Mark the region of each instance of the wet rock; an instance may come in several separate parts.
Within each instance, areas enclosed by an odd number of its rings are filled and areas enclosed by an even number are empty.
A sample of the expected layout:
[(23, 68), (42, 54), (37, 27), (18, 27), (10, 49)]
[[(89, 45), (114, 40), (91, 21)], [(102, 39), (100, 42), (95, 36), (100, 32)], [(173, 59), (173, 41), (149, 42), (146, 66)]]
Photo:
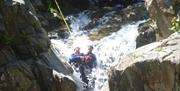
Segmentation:
[(158, 27), (158, 31), (159, 29), (158, 33), (162, 34), (162, 37), (165, 38), (169, 36), (172, 32), (173, 31), (169, 31), (169, 29), (171, 26), (171, 22), (170, 22), (173, 17), (177, 16), (177, 15), (179, 11), (180, 10), (176, 8), (180, 7), (180, 5), (178, 4), (180, 4), (179, 0), (145, 0), (147, 9), (150, 15), (151, 19), (153, 19), (157, 25)]
[(109, 85), (109, 91), (160, 91), (179, 91), (180, 85), (180, 80), (179, 82), (180, 76), (180, 56), (178, 56), (180, 53), (180, 33), (175, 33), (168, 37), (168, 38), (163, 40), (163, 41), (152, 43), (148, 45), (139, 48), (132, 53), (123, 57), (119, 62), (119, 63), (111, 67), (111, 69), (109, 73), (109, 81), (108, 79)]
[(48, 66), (52, 68), (58, 72), (63, 73), (65, 75), (72, 75), (73, 71), (72, 67), (66, 62), (68, 62), (67, 59), (60, 55), (61, 56), (57, 56), (53, 50), (57, 50), (52, 48), (50, 49), (52, 50), (50, 50), (46, 53), (41, 56), (40, 56), (39, 60), (41, 60), (39, 61), (48, 65)]
[(152, 21), (148, 20), (150, 21), (148, 21), (144, 23), (140, 24), (138, 30), (139, 34), (136, 39), (136, 48), (141, 47), (142, 46), (156, 41), (156, 31), (157, 31), (152, 25), (151, 27)]
[(64, 76), (64, 75), (57, 73), (54, 72), (54, 76), (55, 82), (58, 86), (56, 87), (58, 87), (58, 91), (76, 91), (76, 86), (74, 82), (70, 79), (69, 78)]
[[(141, 20), (147, 19), (149, 17), (146, 9), (144, 3), (138, 3), (128, 7), (121, 10), (122, 9), (112, 8), (105, 8), (104, 10), (100, 10), (96, 12), (92, 15), (92, 21), (88, 24), (90, 25), (85, 26), (84, 30), (91, 31), (93, 28), (98, 27), (98, 31), (97, 29), (96, 32), (91, 32), (89, 36), (91, 40), (98, 40), (114, 32), (118, 31), (121, 27), (123, 25)], [(99, 27), (100, 26), (102, 27)]]
[(36, 62), (33, 68), (33, 71), (36, 76), (36, 78), (39, 80), (37, 80), (40, 85), (41, 89), (41, 91), (74, 91), (76, 90), (76, 86), (74, 82), (67, 77), (66, 77), (62, 74), (59, 73), (54, 70), (51, 69), (45, 65), (39, 62)]

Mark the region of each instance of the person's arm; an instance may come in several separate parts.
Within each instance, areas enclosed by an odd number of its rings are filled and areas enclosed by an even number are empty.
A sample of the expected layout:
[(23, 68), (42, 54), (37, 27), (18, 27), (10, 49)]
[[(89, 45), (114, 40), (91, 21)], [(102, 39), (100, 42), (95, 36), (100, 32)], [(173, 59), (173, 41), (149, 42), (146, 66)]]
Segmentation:
[(77, 60), (78, 57), (74, 54), (70, 54), (72, 55), (69, 57), (70, 62), (75, 62), (73, 61)]
[(69, 57), (69, 63), (71, 64), (73, 61), (73, 55), (72, 53)]
[(83, 61), (84, 61), (85, 57), (85, 56), (82, 52), (79, 57), (78, 55), (78, 57)]

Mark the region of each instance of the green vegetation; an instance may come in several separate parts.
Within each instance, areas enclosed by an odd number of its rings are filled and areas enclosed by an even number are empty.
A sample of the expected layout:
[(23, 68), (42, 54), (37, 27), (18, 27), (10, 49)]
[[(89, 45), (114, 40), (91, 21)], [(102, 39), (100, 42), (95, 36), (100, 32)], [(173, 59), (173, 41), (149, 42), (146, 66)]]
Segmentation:
[(175, 18), (172, 18), (171, 23), (172, 27), (168, 29), (175, 32), (176, 32), (180, 30), (180, 22), (178, 18), (177, 17), (173, 17)]
[(66, 21), (62, 11), (59, 5), (58, 4), (57, 0), (53, 0), (55, 1), (49, 5), (49, 10), (51, 13), (55, 13), (58, 19), (63, 20), (67, 28), (68, 32), (71, 32), (71, 30), (67, 22)]

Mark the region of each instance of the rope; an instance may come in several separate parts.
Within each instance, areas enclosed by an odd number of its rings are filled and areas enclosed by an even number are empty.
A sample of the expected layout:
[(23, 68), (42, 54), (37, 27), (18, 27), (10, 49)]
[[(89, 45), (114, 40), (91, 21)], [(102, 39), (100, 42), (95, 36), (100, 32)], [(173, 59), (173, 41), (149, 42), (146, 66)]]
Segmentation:
[(57, 2), (57, 0), (55, 0), (56, 5), (60, 13), (60, 15), (61, 15), (64, 22), (68, 30), (68, 32), (72, 32), (68, 24), (65, 19), (60, 7), (59, 6)]

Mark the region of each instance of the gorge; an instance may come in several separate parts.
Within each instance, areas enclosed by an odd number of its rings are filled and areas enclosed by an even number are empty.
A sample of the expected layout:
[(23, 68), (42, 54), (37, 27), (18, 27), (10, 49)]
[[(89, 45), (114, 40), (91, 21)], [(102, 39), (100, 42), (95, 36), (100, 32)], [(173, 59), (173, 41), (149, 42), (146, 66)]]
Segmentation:
[[(95, 0), (86, 6), (87, 1), (79, 0), (75, 3), (67, 3), (73, 1), (69, 0), (60, 2), (60, 7), (62, 3), (64, 7), (66, 18), (73, 32), (69, 33), (63, 31), (67, 30), (62, 23), (48, 11), (48, 5), (51, 0), (0, 0), (0, 66), (0, 91), (180, 91), (180, 64), (180, 33), (178, 32), (174, 33), (168, 29), (171, 25), (171, 19), (174, 17), (179, 16), (179, 6), (180, 2), (177, 0), (147, 0), (143, 1), (139, 0), (120, 0), (114, 1), (108, 0)], [(68, 62), (68, 57), (72, 52), (73, 48), (79, 46), (85, 53), (87, 45), (93, 45), (94, 49), (93, 51), (97, 57), (97, 61), (98, 65), (89, 76), (93, 79), (90, 89), (84, 89), (83, 84), (79, 76), (79, 73), (74, 70)], [(48, 33), (57, 33), (57, 39), (48, 39)], [(143, 43), (140, 48), (136, 49), (136, 43)], [(140, 35), (144, 36), (137, 42), (136, 37)], [(74, 5), (71, 7), (66, 7), (70, 4), (77, 4), (79, 2), (80, 6)], [(126, 5), (122, 7), (119, 1), (123, 1)], [(151, 41), (145, 42), (141, 42), (146, 40), (146, 38)], [(152, 35), (156, 37), (151, 40)], [(73, 10), (74, 6), (78, 9)], [(97, 6), (94, 4), (97, 1)]]

